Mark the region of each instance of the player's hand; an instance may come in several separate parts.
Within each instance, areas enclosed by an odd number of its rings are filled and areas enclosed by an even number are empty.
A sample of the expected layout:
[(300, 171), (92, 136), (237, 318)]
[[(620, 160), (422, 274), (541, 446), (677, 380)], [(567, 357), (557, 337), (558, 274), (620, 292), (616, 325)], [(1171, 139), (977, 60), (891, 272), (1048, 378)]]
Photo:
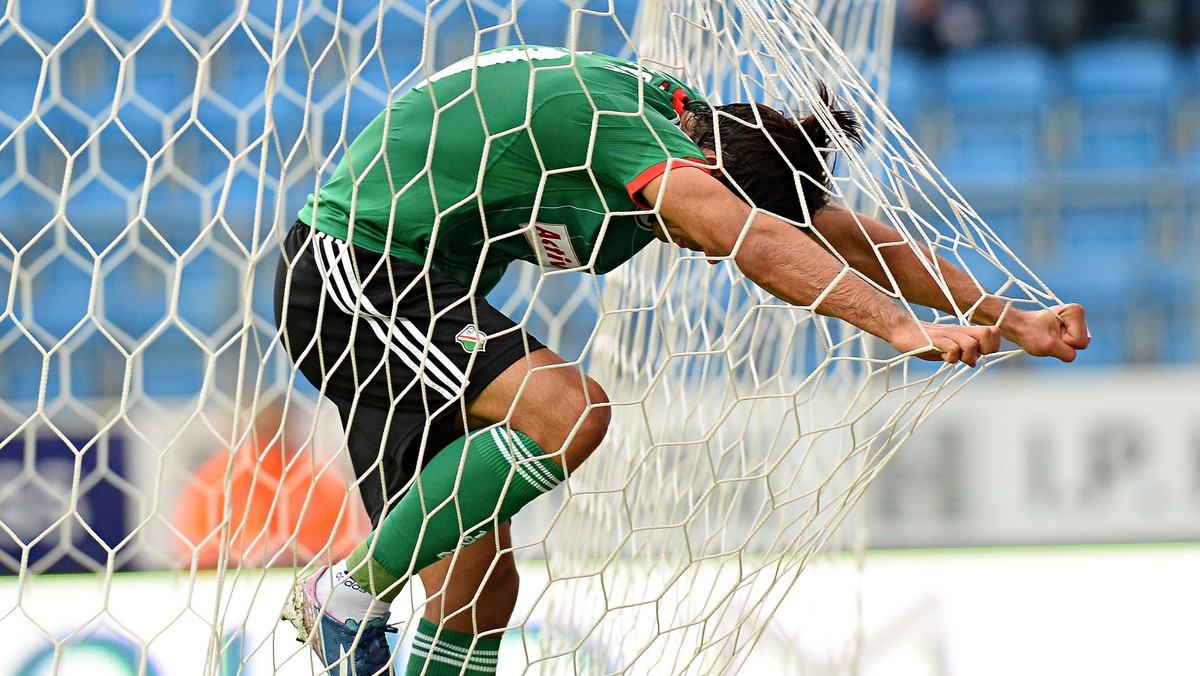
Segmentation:
[(889, 341), (896, 350), (902, 353), (912, 353), (923, 360), (942, 361), (952, 364), (962, 362), (973, 368), (982, 356), (998, 351), (1001, 343), (999, 330), (995, 327), (934, 324), (923, 322), (906, 322)]
[(1084, 310), (1079, 304), (1065, 304), (1034, 312), (1025, 311), (1013, 312), (1001, 322), (1005, 337), (1020, 346), (1024, 351), (1033, 356), (1051, 356), (1068, 363), (1075, 359), (1078, 351), (1086, 348), (1091, 341)]

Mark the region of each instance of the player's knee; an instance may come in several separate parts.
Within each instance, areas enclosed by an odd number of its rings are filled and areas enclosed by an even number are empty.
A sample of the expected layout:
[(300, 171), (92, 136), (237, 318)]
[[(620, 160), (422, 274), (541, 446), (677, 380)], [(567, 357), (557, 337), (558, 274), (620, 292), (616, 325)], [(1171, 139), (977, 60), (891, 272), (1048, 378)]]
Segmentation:
[(571, 472), (582, 463), (600, 444), (606, 436), (611, 420), (611, 411), (607, 395), (599, 385), (589, 378), (587, 382), (587, 398), (578, 415), (571, 438), (566, 447), (564, 457), (566, 468)]

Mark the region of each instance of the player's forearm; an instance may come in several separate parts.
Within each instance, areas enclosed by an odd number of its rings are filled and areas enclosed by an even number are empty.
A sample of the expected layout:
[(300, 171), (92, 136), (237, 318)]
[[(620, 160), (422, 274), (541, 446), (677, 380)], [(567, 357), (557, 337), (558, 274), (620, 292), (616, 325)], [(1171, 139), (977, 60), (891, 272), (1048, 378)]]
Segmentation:
[(970, 275), (943, 257), (937, 256), (925, 247), (914, 247), (896, 230), (877, 220), (861, 214), (856, 214), (838, 206), (832, 206), (820, 212), (814, 220), (821, 239), (850, 265), (883, 288), (897, 292), (910, 302), (950, 313), (962, 313), (977, 324), (994, 325), (1005, 310), (1006, 302), (999, 298), (987, 295)]
[(891, 299), (872, 286), (793, 225), (758, 211), (752, 218), (752, 210), (713, 178), (698, 170), (677, 170), (664, 187), (659, 178), (649, 183), (643, 194), (647, 200), (658, 206), (668, 238), (680, 245), (716, 256), (733, 256), (738, 267), (755, 283), (784, 301), (844, 320), (889, 342), (899, 326), (913, 324), (912, 319)]
[(838, 318), (888, 341), (897, 327), (913, 321), (894, 301), (863, 280), (853, 271), (791, 225), (762, 214), (752, 224), (734, 258), (738, 266), (747, 277), (776, 297), (795, 305), (809, 308), (821, 314)]
[[(922, 248), (919, 254), (907, 245), (885, 247), (883, 255), (884, 263), (894, 274), (902, 296), (910, 302), (949, 313), (960, 313), (976, 324), (994, 325), (1005, 310), (1006, 301), (990, 295), (967, 273), (944, 257), (935, 255)], [(940, 283), (931, 270), (941, 277)]]

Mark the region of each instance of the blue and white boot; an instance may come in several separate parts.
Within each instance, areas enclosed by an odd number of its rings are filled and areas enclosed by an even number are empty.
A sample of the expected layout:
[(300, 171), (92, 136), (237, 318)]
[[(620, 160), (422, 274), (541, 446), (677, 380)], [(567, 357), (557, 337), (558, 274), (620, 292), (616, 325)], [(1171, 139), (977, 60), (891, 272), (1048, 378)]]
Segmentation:
[(317, 582), (329, 567), (325, 566), (295, 583), (281, 618), (290, 622), (298, 631), (298, 641), (307, 642), (331, 675), (342, 676), (372, 676), (389, 674), (391, 652), (385, 634), (397, 632), (397, 628), (388, 625), (384, 618), (377, 618), (361, 623), (352, 619), (342, 622), (325, 612), (316, 591)]

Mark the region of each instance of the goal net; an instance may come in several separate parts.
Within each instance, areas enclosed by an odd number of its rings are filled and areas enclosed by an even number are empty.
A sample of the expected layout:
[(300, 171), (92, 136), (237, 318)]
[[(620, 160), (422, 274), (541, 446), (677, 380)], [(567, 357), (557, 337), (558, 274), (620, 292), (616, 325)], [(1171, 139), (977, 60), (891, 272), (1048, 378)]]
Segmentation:
[[(67, 673), (99, 663), (144, 674), (314, 673), (310, 655), (275, 621), (297, 569), (344, 555), (370, 528), (353, 487), (335, 410), (296, 374), (276, 341), (270, 290), (282, 234), (357, 133), (396, 96), (437, 69), (478, 50), (524, 42), (612, 52), (682, 76), (713, 101), (753, 100), (831, 121), (812, 105), (819, 79), (863, 122), (867, 143), (861, 151), (840, 143), (833, 199), (890, 222), (916, 245), (931, 245), (990, 289), (1035, 307), (1054, 298), (954, 190), (889, 114), (877, 91), (885, 91), (893, 6), (884, 0), (800, 4), (778, 0), (526, 0), (522, 2), (375, 0), (241, 0), (152, 2), (61, 0), (52, 6), (19, 0), (0, 19), (0, 389), (0, 576), (0, 625), (17, 673)], [(917, 425), (977, 371), (913, 362), (847, 326), (782, 304), (747, 282), (730, 263), (713, 264), (669, 247), (653, 246), (605, 279), (517, 265), (492, 296), (494, 303), (604, 384), (614, 402), (612, 430), (603, 447), (566, 485), (519, 516), (514, 530), (524, 574), (522, 601), (502, 655), (502, 673), (719, 673), (759, 667), (774, 673), (851, 673), (857, 651), (852, 627), (829, 648), (809, 646), (771, 621), (823, 550), (860, 546), (859, 528), (843, 528), (877, 472)], [(421, 613), (417, 596), (393, 616), (407, 622)], [(792, 648), (780, 657), (760, 648), (772, 641)], [(923, 320), (962, 320), (911, 307)]]

